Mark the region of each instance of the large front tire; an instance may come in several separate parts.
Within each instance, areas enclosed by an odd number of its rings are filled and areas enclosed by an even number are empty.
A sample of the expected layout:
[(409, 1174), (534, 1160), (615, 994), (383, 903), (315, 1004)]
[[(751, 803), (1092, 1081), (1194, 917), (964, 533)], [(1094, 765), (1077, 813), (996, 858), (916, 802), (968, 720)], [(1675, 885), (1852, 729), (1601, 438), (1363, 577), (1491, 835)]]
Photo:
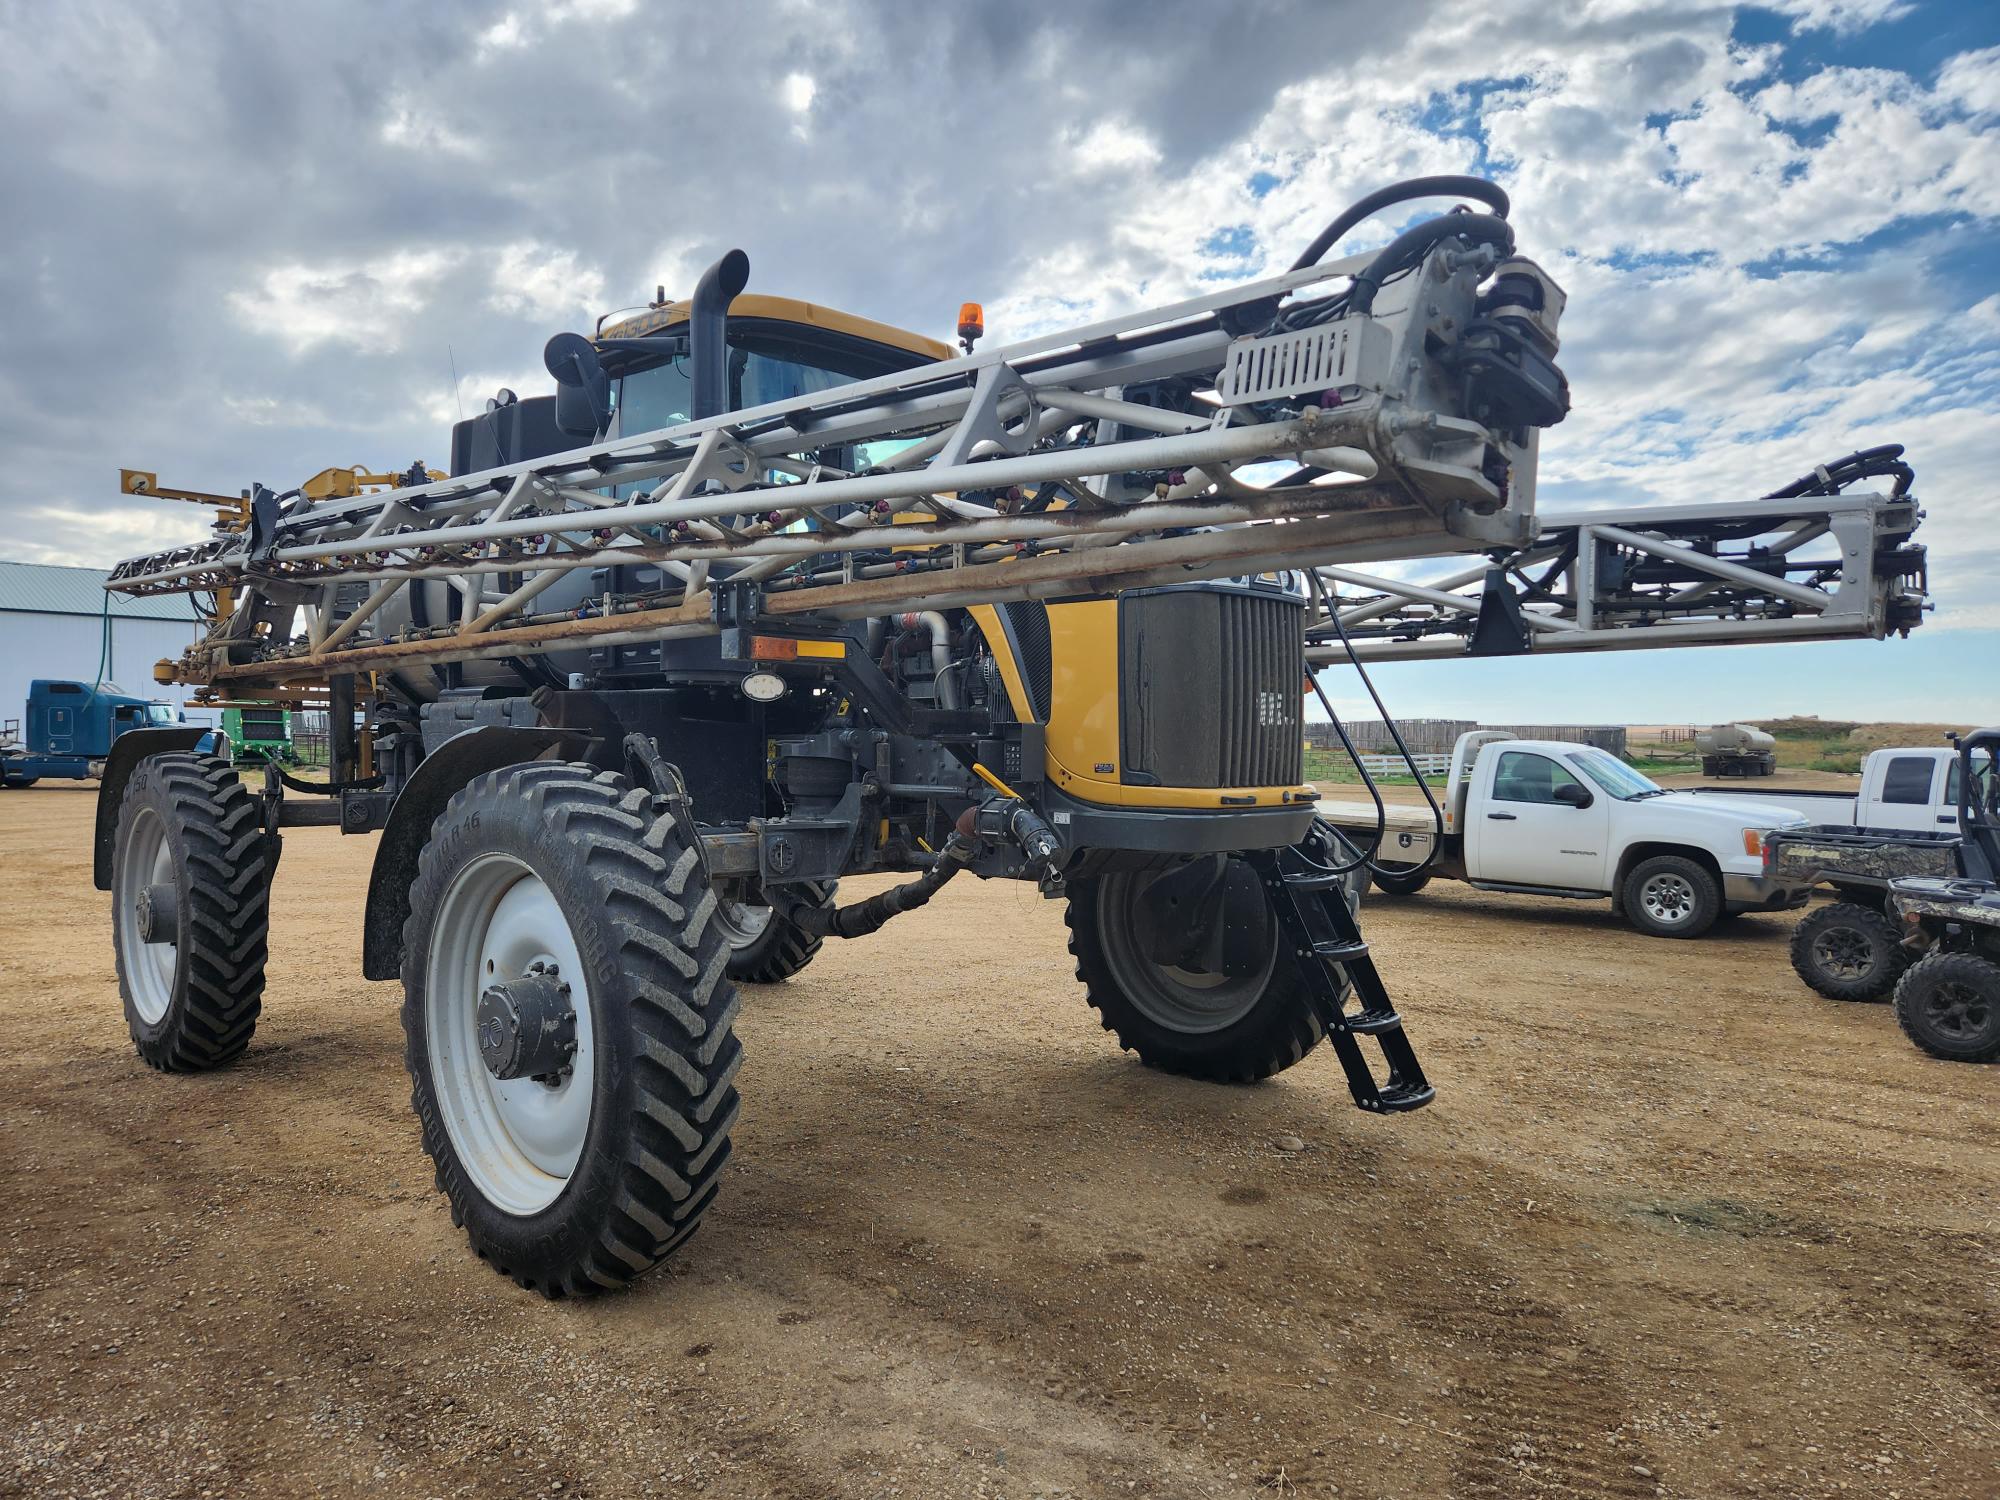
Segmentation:
[(1138, 905), (1150, 883), (1167, 871), (1120, 871), (1070, 881), (1066, 915), (1070, 950), (1090, 1005), (1099, 1012), (1103, 1026), (1146, 1065), (1167, 1072), (1214, 1082), (1246, 1083), (1269, 1077), (1300, 1062), (1326, 1034), (1298, 966), (1278, 949), (1275, 919), (1267, 913), (1266, 960), (1257, 972), (1233, 978), (1182, 969), (1150, 958), (1141, 943)]
[(164, 753), (140, 761), (124, 791), (115, 835), (112, 884), (114, 957), (125, 1017), (138, 1055), (152, 1067), (168, 1072), (203, 1072), (231, 1062), (248, 1047), (260, 1012), (268, 941), (269, 894), (276, 853), (257, 802), (224, 760), (194, 753)]
[[(616, 1289), (659, 1263), (691, 1235), (714, 1198), (739, 1103), (733, 1081), (742, 1057), (732, 1029), (738, 1001), (725, 973), (730, 953), (700, 861), (672, 818), (653, 813), (651, 794), (587, 765), (530, 762), (476, 778), (451, 799), (421, 854), (405, 938), (403, 1018), (413, 1101), (440, 1187), (476, 1252), (518, 1283), (551, 1297)], [(494, 991), (505, 991), (507, 1009), (566, 1023), (574, 1046), (513, 1073), (494, 1061)], [(531, 1057), (540, 1031), (523, 1020), (518, 1034)]]

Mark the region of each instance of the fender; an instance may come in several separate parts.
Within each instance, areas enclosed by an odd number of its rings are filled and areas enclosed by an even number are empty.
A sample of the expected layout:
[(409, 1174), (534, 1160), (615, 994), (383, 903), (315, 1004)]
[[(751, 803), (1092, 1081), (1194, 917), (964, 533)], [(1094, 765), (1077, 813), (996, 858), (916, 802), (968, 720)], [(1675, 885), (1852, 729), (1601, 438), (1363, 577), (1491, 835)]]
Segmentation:
[(410, 913), (409, 889), (417, 873), (419, 854), (450, 798), (475, 777), (515, 764), (549, 757), (569, 746), (580, 750), (591, 738), (574, 730), (497, 726), (483, 726), (452, 737), (424, 758), (398, 795), (380, 837), (372, 868), (364, 922), (363, 975), (370, 980), (398, 978), (403, 958), (403, 929)]
[(140, 761), (150, 755), (191, 750), (214, 731), (198, 726), (178, 726), (169, 728), (128, 730), (114, 739), (105, 758), (96, 805), (93, 852), (93, 885), (100, 891), (111, 890), (118, 815), (127, 784)]

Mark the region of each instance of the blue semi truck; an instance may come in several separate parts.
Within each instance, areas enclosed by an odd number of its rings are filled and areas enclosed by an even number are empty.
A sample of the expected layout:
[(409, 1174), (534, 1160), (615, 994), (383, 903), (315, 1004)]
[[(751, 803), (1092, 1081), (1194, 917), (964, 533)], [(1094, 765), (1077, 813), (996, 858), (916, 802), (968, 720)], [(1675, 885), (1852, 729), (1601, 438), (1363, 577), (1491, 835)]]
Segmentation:
[(86, 779), (102, 763), (117, 736), (134, 729), (175, 725), (182, 720), (173, 705), (131, 696), (109, 682), (93, 688), (79, 681), (32, 680), (26, 707), (25, 733), (0, 735), (0, 786), (15, 788), (30, 786), (42, 778)]

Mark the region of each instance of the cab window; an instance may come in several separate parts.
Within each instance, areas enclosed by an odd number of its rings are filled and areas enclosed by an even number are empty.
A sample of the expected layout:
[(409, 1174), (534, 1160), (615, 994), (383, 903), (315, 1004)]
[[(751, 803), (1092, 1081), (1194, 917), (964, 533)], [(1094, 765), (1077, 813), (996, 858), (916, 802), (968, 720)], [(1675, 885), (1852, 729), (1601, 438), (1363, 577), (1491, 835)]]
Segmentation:
[(1495, 800), (1540, 804), (1555, 804), (1557, 789), (1563, 786), (1582, 786), (1578, 779), (1548, 757), (1532, 752), (1510, 751), (1502, 754), (1496, 770), (1492, 795)]
[[(1983, 804), (1990, 796), (1995, 781), (1991, 756), (1984, 751), (1973, 755), (1973, 778), (1974, 802)], [(1949, 764), (1945, 803), (1954, 809), (1959, 805), (1961, 793), (1961, 762), (1955, 757)]]
[(1885, 774), (1882, 800), (1887, 804), (1924, 805), (1930, 802), (1935, 762), (1929, 757), (1899, 756), (1891, 759)]

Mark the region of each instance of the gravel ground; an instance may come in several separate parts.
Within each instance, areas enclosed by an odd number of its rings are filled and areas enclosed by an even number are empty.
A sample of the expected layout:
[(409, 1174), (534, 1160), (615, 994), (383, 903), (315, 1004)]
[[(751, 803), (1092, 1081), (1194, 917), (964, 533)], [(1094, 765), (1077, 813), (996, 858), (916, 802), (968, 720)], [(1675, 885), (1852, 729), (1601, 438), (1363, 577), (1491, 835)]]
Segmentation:
[(964, 881), (876, 938), (831, 946), (806, 974), (750, 997), (737, 1161), (706, 1227), (667, 1271), (612, 1299), (552, 1304), (518, 1290), (471, 1257), (434, 1189), (407, 1104), (396, 987), (359, 980), (360, 917), (373, 841), (308, 829), (286, 835), (264, 1022), (239, 1064), (207, 1077), (156, 1076), (133, 1056), (114, 989), (105, 897), (87, 879), (91, 787), (0, 793), (0, 1011), (8, 1031), (0, 1105), (0, 1492), (25, 1495), (1094, 1496), (1984, 1496), (2000, 1495), (2000, 1069), (1943, 1065), (1911, 1049), (1884, 1008), (1820, 1001), (1786, 967), (1787, 918), (1749, 918), (1699, 944), (1638, 938), (1600, 906), (1485, 895), (1452, 885), (1369, 907), (1365, 925), (1440, 1094), (1432, 1109), (1390, 1121), (1355, 1112), (1327, 1054), (1255, 1089), (1224, 1090), (1148, 1074), (1099, 1032), (1065, 961), (1060, 909), (1026, 889)]

